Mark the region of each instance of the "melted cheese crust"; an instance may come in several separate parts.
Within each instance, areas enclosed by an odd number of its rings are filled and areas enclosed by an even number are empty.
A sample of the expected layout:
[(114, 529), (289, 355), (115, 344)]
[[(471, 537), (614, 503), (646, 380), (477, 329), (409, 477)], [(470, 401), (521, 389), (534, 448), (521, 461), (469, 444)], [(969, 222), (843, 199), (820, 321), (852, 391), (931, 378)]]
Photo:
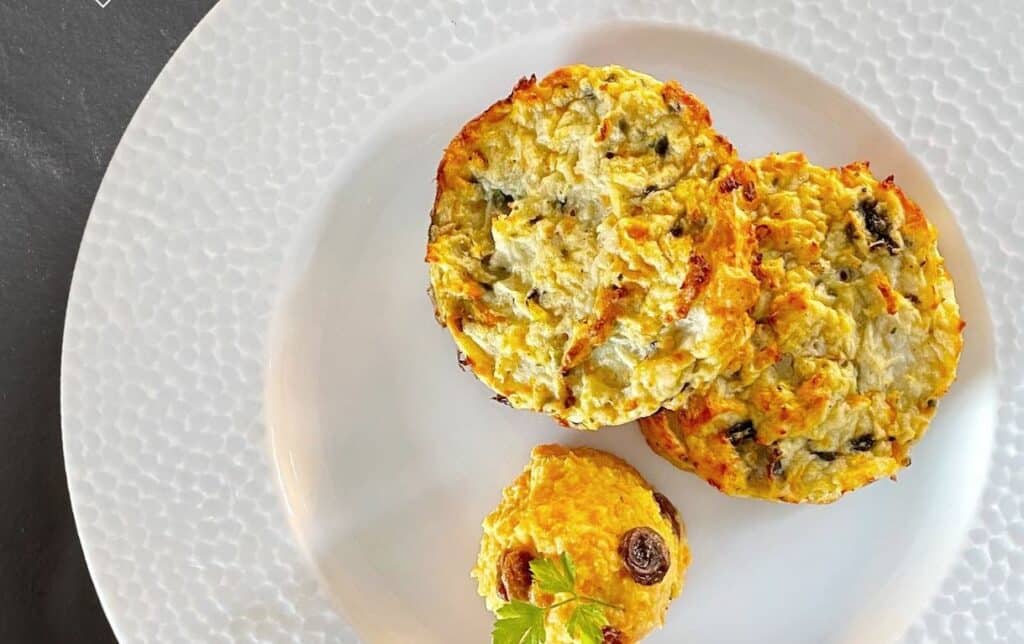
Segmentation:
[[(671, 600), (680, 594), (690, 557), (684, 531), (677, 537), (672, 523), (661, 511), (651, 486), (625, 460), (595, 449), (545, 445), (534, 448), (529, 465), (504, 492), (500, 506), (483, 521), (484, 533), (476, 567), (472, 571), (489, 610), (495, 611), (506, 602), (498, 594), (498, 564), (507, 550), (525, 550), (537, 557), (556, 559), (565, 551), (576, 565), (577, 593), (622, 606), (624, 610), (605, 610), (611, 626), (620, 630), (628, 642), (636, 642), (654, 628), (662, 625)], [(622, 535), (636, 527), (650, 527), (663, 538), (670, 551), (670, 567), (665, 577), (657, 584), (646, 586), (636, 583), (625, 569), (618, 551)], [(546, 624), (547, 643), (569, 644), (577, 641), (565, 629), (573, 607), (568, 605), (549, 611)], [(542, 606), (550, 605), (554, 598), (532, 586), (530, 602)]]

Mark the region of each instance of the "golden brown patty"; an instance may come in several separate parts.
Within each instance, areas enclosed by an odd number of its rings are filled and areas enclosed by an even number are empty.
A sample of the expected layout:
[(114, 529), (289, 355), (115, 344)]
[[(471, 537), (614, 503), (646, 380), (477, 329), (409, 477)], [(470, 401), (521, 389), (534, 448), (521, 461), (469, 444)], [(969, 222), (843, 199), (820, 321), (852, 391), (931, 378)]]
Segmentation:
[(832, 502), (845, 492), (892, 474), (910, 463), (909, 448), (924, 434), (939, 399), (952, 383), (962, 343), (962, 327), (952, 283), (937, 249), (935, 232), (918, 207), (893, 183), (892, 176), (879, 183), (863, 162), (835, 170), (810, 165), (802, 154), (773, 155), (751, 163), (756, 176), (755, 235), (759, 246), (754, 269), (762, 287), (754, 313), (756, 326), (742, 369), (698, 390), (678, 412), (664, 411), (640, 422), (649, 445), (679, 467), (693, 471), (728, 494), (795, 502)]
[[(575, 564), (576, 593), (620, 607), (606, 609), (606, 637), (617, 635), (622, 643), (638, 641), (654, 627), (662, 626), (670, 601), (679, 595), (690, 558), (683, 525), (670, 501), (656, 492), (629, 464), (610, 454), (589, 448), (571, 449), (555, 445), (537, 446), (525, 471), (504, 491), (500, 506), (486, 518), (478, 561), (472, 573), (489, 609), (495, 612), (507, 602), (516, 599), (544, 607), (567, 598), (540, 591), (530, 574), (529, 561), (541, 558), (555, 561), (565, 552)], [(546, 613), (546, 641), (550, 644), (577, 642), (567, 631), (566, 624), (574, 607), (571, 603)], [(622, 543), (637, 545), (637, 540), (646, 540), (645, 569), (638, 571)]]
[(449, 329), (472, 372), (514, 407), (544, 411), (566, 424), (589, 429), (624, 423), (652, 413), (662, 406), (674, 407), (683, 389), (708, 382), (725, 369), (754, 326), (746, 313), (756, 294), (756, 283), (749, 271), (751, 241), (740, 186), (732, 174), (738, 164), (731, 145), (713, 130), (707, 108), (675, 82), (664, 83), (621, 67), (592, 68), (580, 65), (560, 68), (541, 81), (523, 79), (509, 96), (466, 125), (450, 144), (439, 167), (427, 252), (437, 319)]

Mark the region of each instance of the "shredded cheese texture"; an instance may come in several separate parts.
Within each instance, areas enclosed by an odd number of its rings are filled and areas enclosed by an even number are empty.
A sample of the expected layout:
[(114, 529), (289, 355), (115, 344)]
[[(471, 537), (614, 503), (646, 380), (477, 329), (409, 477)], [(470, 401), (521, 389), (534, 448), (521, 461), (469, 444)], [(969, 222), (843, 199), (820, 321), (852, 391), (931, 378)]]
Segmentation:
[(864, 162), (833, 170), (814, 166), (801, 153), (768, 156), (751, 164), (755, 177), (754, 232), (758, 247), (753, 268), (762, 288), (752, 313), (757, 323), (739, 370), (698, 389), (678, 411), (664, 411), (640, 422), (650, 446), (681, 468), (691, 470), (725, 493), (784, 501), (824, 503), (910, 465), (909, 449), (924, 434), (940, 400), (954, 379), (961, 348), (963, 327), (951, 280), (937, 247), (937, 234), (920, 209), (889, 178), (878, 182)]
[(737, 160), (729, 142), (712, 129), (707, 107), (679, 86), (619, 67), (570, 66), (557, 70), (542, 80), (523, 79), (510, 95), (467, 124), (449, 145), (439, 166), (426, 255), (437, 319), (451, 331), (465, 364), (511, 406), (548, 413), (566, 425), (588, 429), (621, 424), (653, 413), (661, 407), (678, 408), (687, 390), (709, 382), (734, 364), (737, 351), (747, 340), (754, 326), (747, 312), (756, 297), (757, 284), (750, 270), (752, 243), (743, 177), (749, 170)]

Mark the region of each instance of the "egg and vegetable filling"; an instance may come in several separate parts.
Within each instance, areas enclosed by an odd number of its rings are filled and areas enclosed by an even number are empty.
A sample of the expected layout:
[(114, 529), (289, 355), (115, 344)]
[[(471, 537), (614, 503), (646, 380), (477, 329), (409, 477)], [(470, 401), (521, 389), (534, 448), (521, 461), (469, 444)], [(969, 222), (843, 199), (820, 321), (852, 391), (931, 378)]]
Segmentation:
[(510, 95), (467, 124), (449, 145), (440, 164), (426, 256), (437, 320), (451, 331), (460, 352), (460, 361), (511, 406), (548, 413), (566, 425), (587, 429), (620, 424), (654, 413), (659, 407), (677, 408), (687, 389), (709, 382), (729, 367), (754, 328), (748, 312), (756, 297), (757, 283), (750, 270), (752, 244), (745, 193), (736, 175), (744, 171), (730, 143), (713, 129), (707, 107), (678, 85), (618, 67), (593, 68), (579, 65), (561, 68), (540, 81), (523, 79)]
[(753, 229), (757, 244), (753, 270), (761, 286), (752, 314), (756, 325), (738, 369), (696, 390), (679, 410), (667, 410), (641, 421), (642, 432), (653, 449), (683, 469), (690, 470), (728, 494), (795, 502), (830, 503), (846, 492), (893, 474), (910, 463), (910, 447), (923, 436), (941, 398), (953, 381), (962, 344), (962, 323), (951, 280), (937, 247), (936, 232), (917, 205), (889, 178), (878, 182), (864, 162), (830, 170), (810, 164), (801, 153), (769, 156), (752, 162)]

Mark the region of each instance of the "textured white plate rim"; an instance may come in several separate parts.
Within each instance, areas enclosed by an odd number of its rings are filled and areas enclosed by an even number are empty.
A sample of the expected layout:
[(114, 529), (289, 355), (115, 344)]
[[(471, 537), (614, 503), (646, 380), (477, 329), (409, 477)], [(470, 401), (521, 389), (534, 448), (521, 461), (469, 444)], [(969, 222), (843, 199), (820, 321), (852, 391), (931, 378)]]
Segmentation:
[[(69, 445), (67, 439), (62, 439), (62, 453), (68, 485), (72, 512), (76, 524), (84, 558), (93, 581), (97, 596), (115, 636), (119, 642), (130, 641), (126, 633), (121, 632), (117, 612), (112, 610), (114, 603), (103, 584), (96, 583), (95, 557), (89, 532), (82, 529), (83, 522), (79, 520), (80, 509), (84, 502), (83, 497), (85, 493), (75, 482), (69, 469), (78, 455), (69, 451)], [(154, 82), (146, 92), (128, 123), (110, 159), (116, 158), (123, 144), (137, 127), (136, 123), (142, 119), (143, 110), (163, 71), (180, 57), (189, 56), (191, 42), (198, 39), (202, 27), (207, 27), (229, 2), (217, 2), (185, 38), (164, 65)], [(62, 337), (60, 404), (62, 422), (69, 409), (64, 382), (64, 373), (69, 367), (69, 352), (67, 346), (68, 330), (80, 322), (73, 316), (70, 305), (64, 323)], [(89, 232), (89, 223), (93, 218), (96, 210), (94, 201), (83, 234), (69, 287), (69, 302), (76, 292), (77, 283), (82, 279), (78, 266), (81, 259), (81, 248), (85, 245)], [(100, 194), (111, 170), (111, 165), (108, 164), (96, 194)]]
[[(80, 454), (73, 448), (73, 444), (66, 435), (64, 445), (64, 455), (68, 470), (69, 484), (75, 516), (80, 528), (80, 532), (87, 561), (95, 578), (99, 573), (95, 555), (98, 544), (96, 540), (102, 537), (102, 533), (91, 528), (90, 522), (84, 520), (81, 513), (83, 508), (95, 503), (89, 488), (80, 486), (73, 470)], [(77, 339), (78, 327), (85, 321), (76, 315), (77, 310), (69, 304), (69, 312), (65, 325), (65, 350), (62, 369), (62, 411), (65, 417), (73, 415), (76, 410), (71, 406), (75, 403), (68, 395), (67, 373), (80, 371), (84, 366), (76, 362), (79, 352), (73, 341), (69, 347), (68, 337)], [(237, 8), (239, 3), (222, 2), (220, 6), (211, 11), (196, 30), (182, 45), (169, 63), (168, 67), (179, 63), (182, 58), (195, 55), (193, 50), (200, 48), (195, 43), (202, 37), (209, 38), (213, 31), (227, 22), (230, 15), (225, 7)], [(1004, 379), (1009, 375), (1007, 364), (1014, 366), (1009, 372), (1018, 372), (1018, 365), (1014, 355), (1000, 354), (999, 377), (1001, 384), (1000, 399), (1003, 406), (1000, 410), (1000, 423), (1011, 426), (1010, 439), (1018, 429), (1014, 426), (1017, 421), (1013, 408), (1005, 408), (1007, 401), (1012, 400), (1013, 386)], [(130, 642), (130, 636), (137, 636), (138, 632), (132, 633), (120, 627), (122, 623), (114, 606), (116, 602), (103, 583), (97, 583), (97, 590), (103, 605), (119, 638)], [(971, 537), (969, 545), (975, 545), (970, 554), (981, 553), (966, 563), (961, 562), (960, 576), (966, 576), (963, 566), (981, 568), (992, 563), (989, 559), (987, 535), (983, 532)], [(138, 134), (143, 118), (151, 120), (153, 116), (147, 112), (152, 102), (151, 97), (160, 81), (154, 87), (147, 95), (129, 126), (124, 137), (115, 154), (115, 159), (122, 155), (126, 140)], [(937, 617), (917, 630), (915, 637), (919, 638), (924, 635), (926, 628), (929, 635), (942, 636), (950, 626), (950, 622)], [(84, 280), (81, 276), (82, 253), (72, 282), (70, 302), (75, 304), (76, 298), (81, 301)], [(806, 60), (786, 54), (778, 53), (773, 46), (769, 49), (773, 56), (782, 56), (789, 64), (795, 64), (821, 77), (821, 70), (807, 64)], [(102, 215), (102, 205), (98, 197), (83, 242), (83, 251), (89, 243), (96, 243), (92, 238), (96, 227), (92, 220)], [(1005, 305), (994, 307), (997, 324), (1004, 314), (1012, 321), (1015, 314), (1011, 305), (1017, 301), (1011, 298), (997, 303)], [(654, 22), (660, 23), (671, 22), (678, 22), (682, 16), (662, 7), (651, 9), (652, 13), (662, 12)], [(699, 11), (695, 10), (693, 19), (712, 24), (712, 28), (706, 30), (727, 37), (734, 37), (720, 31), (715, 17), (708, 18), (706, 14), (696, 15)], [(1006, 256), (1012, 262), (1016, 256), (1005, 245), (996, 243), (993, 248)], [(1019, 240), (1020, 233), (1015, 225), (1010, 229), (1008, 221), (1003, 225), (1007, 227), (1006, 234), (1008, 239)], [(1019, 463), (1020, 447), (1003, 456), (1004, 461)], [(109, 168), (100, 191), (100, 195), (109, 190), (108, 184), (113, 183)], [(895, 128), (893, 121), (882, 119), (890, 129), (903, 134), (900, 138), (905, 138), (907, 134), (904, 128)], [(997, 480), (995, 485), (1008, 485), (1013, 481), (1007, 481), (1005, 472), (999, 471), (994, 473), (1002, 476), (1004, 480)], [(963, 585), (955, 583), (952, 587), (943, 589), (944, 595), (950, 595)], [(951, 208), (960, 213), (960, 217), (969, 216), (964, 214), (965, 210), (973, 210), (951, 204)], [(743, 42), (761, 47), (765, 42), (765, 37), (755, 34), (760, 39), (755, 43), (745, 40)], [(1007, 523), (1007, 520), (995, 521), (985, 517), (986, 521), (996, 526)], [(972, 229), (964, 227), (964, 232), (970, 246)], [(1011, 589), (1010, 602), (1019, 601), (1016, 596), (1016, 590)], [(403, 100), (414, 94), (414, 89), (403, 93)], [(977, 615), (968, 611), (968, 616), (977, 621), (982, 612)], [(838, 83), (832, 83), (842, 91), (848, 93), (847, 88)], [(997, 240), (988, 230), (987, 242)], [(770, 37), (766, 39), (774, 45), (779, 45), (778, 40)], [(996, 608), (1001, 611), (1006, 611), (1010, 606), (1003, 605)], [(999, 507), (999, 511), (1005, 512), (1007, 507), (1005, 503)], [(906, 116), (901, 115), (904, 124), (911, 122)], [(1019, 540), (1019, 532), (1014, 532), (1013, 540)], [(974, 591), (984, 596), (984, 591), (978, 591), (975, 584)], [(941, 605), (948, 608), (954, 604), (950, 602)], [(1015, 149), (1011, 141), (1009, 155)], [(1005, 334), (997, 337), (997, 342), (1001, 339), (1005, 340)], [(1016, 568), (1017, 560), (1011, 560), (1011, 564)], [(1014, 530), (1018, 529), (1019, 522), (1013, 524)], [(986, 267), (982, 266), (979, 272), (984, 273)], [(1003, 540), (1002, 548), (1007, 547), (1007, 542)], [(1019, 628), (1019, 623), (1013, 623), (1014, 628)], [(698, 30), (705, 31), (704, 27), (699, 25)], [(873, 105), (871, 111), (877, 110), (877, 105)], [(743, 27), (731, 27), (734, 31)], [(647, 8), (638, 10), (646, 13)], [(983, 546), (982, 550), (977, 549), (979, 545)], [(954, 606), (961, 608), (959, 602)], [(521, 33), (533, 33), (528, 30)], [(943, 184), (938, 182), (941, 190)], [(397, 101), (392, 105), (396, 105), (401, 101)], [(1004, 151), (999, 146), (998, 151)], [(267, 465), (261, 462), (260, 466)], [(990, 267), (989, 272), (994, 272)], [(998, 535), (994, 541), (998, 541)]]

